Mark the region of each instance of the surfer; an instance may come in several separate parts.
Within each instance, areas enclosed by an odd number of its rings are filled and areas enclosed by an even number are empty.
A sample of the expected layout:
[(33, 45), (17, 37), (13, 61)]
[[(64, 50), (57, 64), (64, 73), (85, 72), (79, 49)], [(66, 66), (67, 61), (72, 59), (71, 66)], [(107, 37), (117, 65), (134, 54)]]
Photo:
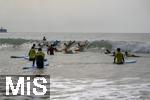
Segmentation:
[(43, 41), (46, 41), (47, 40), (45, 36), (43, 37)]
[(31, 46), (35, 48), (36, 46), (36, 44), (34, 44)]
[(75, 42), (76, 41), (71, 41), (71, 39), (68, 43), (64, 43), (64, 45), (66, 48), (70, 48)]
[(29, 58), (29, 61), (33, 61), (33, 67), (35, 63), (35, 56), (36, 54), (35, 45), (34, 43), (30, 50), (28, 54)]
[(50, 55), (54, 55), (54, 51), (57, 51), (57, 49), (52, 46), (54, 45), (50, 45), (49, 47), (48, 45), (47, 54)]
[(64, 49), (61, 51), (64, 51), (65, 54), (73, 54), (73, 51), (68, 49), (71, 47), (69, 46), (65, 43), (64, 44)]
[(121, 49), (119, 48), (117, 48), (117, 51), (114, 57), (114, 63), (119, 64), (123, 64), (124, 62), (124, 57), (122, 53), (121, 54)]
[(64, 53), (67, 54), (73, 54), (73, 51), (66, 48), (64, 48)]
[(106, 49), (104, 53), (106, 54), (110, 54), (112, 52), (110, 50)]
[(38, 43), (38, 48), (43, 48), (43, 44), (42, 46), (41, 43)]
[(84, 51), (85, 47), (87, 46), (86, 41), (84, 44), (78, 43), (78, 45), (77, 49), (74, 50), (76, 51), (80, 51), (80, 52)]
[(43, 53), (41, 48), (39, 48), (37, 53), (36, 54), (36, 62), (37, 68), (44, 68), (44, 60), (45, 56), (44, 51)]
[(58, 45), (59, 45), (60, 41), (56, 40), (57, 41), (54, 41), (52, 45), (55, 47)]
[(42, 47), (47, 46), (49, 44), (45, 36), (44, 35), (42, 43)]
[(133, 54), (131, 54), (126, 51), (125, 54), (126, 57), (141, 57)]

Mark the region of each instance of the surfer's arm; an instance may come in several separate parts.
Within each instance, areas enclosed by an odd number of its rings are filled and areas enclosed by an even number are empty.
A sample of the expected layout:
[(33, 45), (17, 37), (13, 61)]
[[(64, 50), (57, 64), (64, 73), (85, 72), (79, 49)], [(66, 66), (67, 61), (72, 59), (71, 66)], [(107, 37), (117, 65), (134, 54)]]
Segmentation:
[(124, 55), (122, 55), (123, 64), (125, 62), (124, 57)]
[(114, 64), (116, 60), (116, 56), (114, 56), (114, 62), (113, 62)]
[(30, 56), (30, 53), (31, 49), (28, 53), (28, 56)]

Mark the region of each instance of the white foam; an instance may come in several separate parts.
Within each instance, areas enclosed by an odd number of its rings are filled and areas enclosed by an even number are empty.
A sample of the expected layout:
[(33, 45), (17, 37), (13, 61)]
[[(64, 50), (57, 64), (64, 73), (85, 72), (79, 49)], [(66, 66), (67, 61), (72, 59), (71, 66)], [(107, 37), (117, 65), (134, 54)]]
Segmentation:
[(13, 45), (5, 44), (1, 44), (0, 47), (0, 49), (4, 49), (9, 47), (13, 47)]
[(120, 48), (125, 51), (127, 50), (128, 51), (140, 53), (150, 53), (150, 43), (148, 42), (112, 42), (113, 48), (113, 49)]
[[(114, 41), (104, 40), (100, 40), (98, 41), (97, 40), (89, 42), (89, 44), (87, 48), (89, 48), (86, 51), (96, 52), (103, 51), (106, 49), (109, 49), (116, 50), (116, 48), (120, 48), (124, 51), (129, 51), (139, 53), (150, 53), (150, 42), (144, 42), (128, 41)], [(19, 47), (24, 49), (28, 49), (34, 44), (32, 43), (27, 41), (26, 43), (21, 44), (21, 47), (19, 44)], [(5, 48), (12, 46), (12, 43), (11, 45), (7, 44), (1, 44), (0, 47), (0, 49)], [(61, 41), (59, 48), (62, 48), (62, 46), (65, 41)], [(74, 46), (76, 46), (75, 44)], [(74, 48), (73, 46), (72, 48)], [(15, 44), (14, 45), (15, 47)]]
[[(147, 91), (145, 92), (150, 93), (150, 83), (133, 83), (136, 79), (138, 81), (141, 79), (137, 78), (126, 78), (125, 79), (115, 80), (117, 81), (103, 80), (83, 79), (79, 80), (59, 79), (51, 79), (51, 86), (50, 84), (51, 90), (51, 100), (141, 100), (141, 98), (145, 95), (142, 95), (142, 91)], [(126, 83), (128, 80), (129, 79), (130, 83)], [(123, 83), (118, 84), (119, 81)], [(132, 81), (133, 81), (131, 85), (130, 82)], [(122, 82), (124, 81), (125, 83)], [(146, 100), (145, 98), (144, 100)]]

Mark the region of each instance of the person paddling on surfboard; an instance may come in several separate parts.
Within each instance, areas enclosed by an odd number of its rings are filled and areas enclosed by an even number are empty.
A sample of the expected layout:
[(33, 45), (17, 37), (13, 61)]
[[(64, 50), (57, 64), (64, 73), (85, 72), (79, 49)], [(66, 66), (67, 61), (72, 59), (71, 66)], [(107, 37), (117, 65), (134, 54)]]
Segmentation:
[(45, 56), (44, 51), (43, 53), (41, 48), (39, 48), (37, 53), (36, 54), (36, 62), (37, 68), (44, 68), (44, 60)]
[(30, 50), (28, 54), (29, 58), (29, 61), (33, 61), (33, 67), (35, 63), (35, 59), (36, 53), (35, 46), (34, 43)]
[(121, 49), (119, 48), (117, 48), (117, 51), (114, 57), (114, 63), (118, 64), (122, 64), (126, 61), (124, 61), (124, 57), (122, 53), (121, 54)]
[(130, 54), (130, 53), (126, 51), (125, 54), (126, 57), (141, 57), (133, 54)]

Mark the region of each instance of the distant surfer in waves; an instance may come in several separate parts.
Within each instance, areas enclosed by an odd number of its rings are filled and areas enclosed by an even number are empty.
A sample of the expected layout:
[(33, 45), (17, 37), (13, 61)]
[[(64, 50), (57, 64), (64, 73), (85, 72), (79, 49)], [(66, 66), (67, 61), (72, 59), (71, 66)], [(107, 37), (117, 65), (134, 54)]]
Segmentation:
[(45, 36), (43, 37), (43, 41), (46, 41), (47, 40)]
[(73, 54), (74, 52), (73, 51), (66, 48), (64, 50), (65, 55), (66, 54)]
[(106, 49), (104, 53), (107, 54), (111, 54), (111, 51), (107, 49)]
[(45, 36), (43, 38), (42, 45), (43, 47), (48, 45), (48, 42)]
[(57, 40), (52, 43), (53, 47), (55, 47), (59, 45), (60, 41)]
[(130, 53), (126, 51), (125, 54), (126, 57), (141, 57), (133, 54), (130, 54)]
[(125, 56), (121, 53), (121, 49), (119, 48), (117, 48), (117, 51), (114, 57), (114, 63), (117, 64), (123, 64), (125, 62), (124, 57)]
[(64, 44), (64, 49), (63, 50), (65, 54), (73, 54), (73, 51), (72, 50), (68, 50), (70, 49), (70, 45), (68, 46), (65, 42)]
[(77, 51), (83, 52), (86, 47), (88, 46), (88, 42), (86, 40), (84, 44), (79, 42), (78, 45), (78, 47), (74, 50)]
[(66, 48), (70, 48), (75, 42), (76, 41), (71, 41), (71, 39), (68, 43), (64, 43), (64, 45)]
[(48, 45), (47, 54), (50, 55), (54, 55), (54, 51), (59, 51), (55, 48), (54, 47), (52, 44), (49, 46)]

